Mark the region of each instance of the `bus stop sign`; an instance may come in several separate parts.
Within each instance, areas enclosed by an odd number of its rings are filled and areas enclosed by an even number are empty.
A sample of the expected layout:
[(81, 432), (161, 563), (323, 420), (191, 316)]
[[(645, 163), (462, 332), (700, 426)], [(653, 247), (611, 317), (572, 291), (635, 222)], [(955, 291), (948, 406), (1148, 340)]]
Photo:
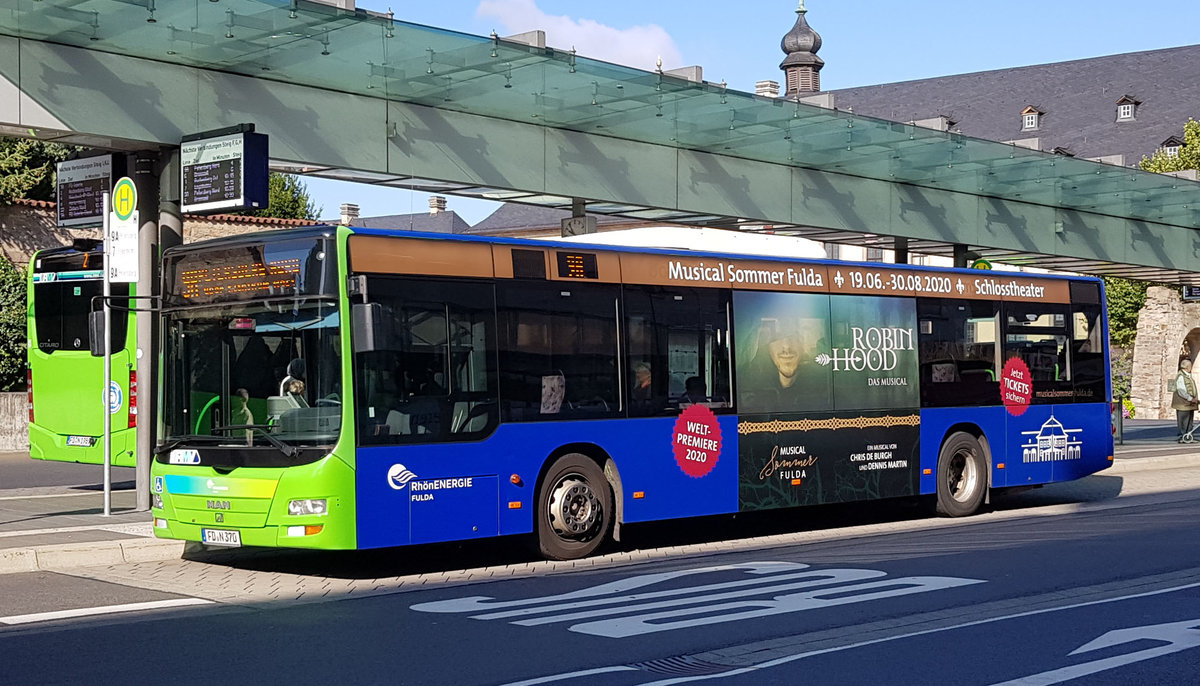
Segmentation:
[(133, 181), (128, 177), (122, 177), (114, 186), (112, 196), (112, 210), (105, 236), (105, 250), (108, 256), (108, 277), (110, 282), (129, 283), (136, 283), (139, 277), (138, 238), (139, 219), (137, 209), (137, 192)]

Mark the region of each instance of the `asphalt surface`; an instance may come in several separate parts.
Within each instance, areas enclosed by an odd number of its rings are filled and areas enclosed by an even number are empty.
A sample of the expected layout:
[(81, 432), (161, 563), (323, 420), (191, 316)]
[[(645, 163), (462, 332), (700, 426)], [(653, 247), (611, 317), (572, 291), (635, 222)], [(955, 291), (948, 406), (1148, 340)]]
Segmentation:
[[(113, 485), (110, 516), (103, 516), (102, 472), (99, 466), (30, 460), (26, 452), (0, 452), (0, 574), (87, 565), (180, 558), (185, 549), (183, 542), (154, 539), (149, 513), (135, 511), (134, 476), (131, 468), (113, 468), (111, 478)], [(1124, 426), (1123, 444), (1116, 445), (1116, 460), (1120, 461), (1200, 456), (1200, 444), (1180, 444), (1175, 441), (1175, 423), (1163, 420), (1128, 420)], [(704, 537), (730, 524), (718, 519), (695, 535)], [(511, 543), (502, 543), (492, 548), (498, 562), (507, 559)]]

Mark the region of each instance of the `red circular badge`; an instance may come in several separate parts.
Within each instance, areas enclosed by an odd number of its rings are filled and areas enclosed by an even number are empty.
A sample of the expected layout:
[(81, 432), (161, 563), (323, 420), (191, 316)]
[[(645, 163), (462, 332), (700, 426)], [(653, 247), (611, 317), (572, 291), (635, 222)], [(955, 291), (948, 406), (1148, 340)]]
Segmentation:
[(1002, 370), (1000, 386), (1003, 402), (1009, 413), (1014, 416), (1018, 416), (1024, 413), (1029, 407), (1032, 396), (1032, 381), (1030, 372), (1024, 361), (1018, 357), (1013, 357), (1006, 362)]
[(695, 404), (684, 409), (675, 423), (673, 435), (673, 446), (675, 459), (684, 473), (695, 478), (705, 477), (713, 469), (718, 460), (721, 449), (721, 431), (716, 417), (710, 409), (703, 405)]

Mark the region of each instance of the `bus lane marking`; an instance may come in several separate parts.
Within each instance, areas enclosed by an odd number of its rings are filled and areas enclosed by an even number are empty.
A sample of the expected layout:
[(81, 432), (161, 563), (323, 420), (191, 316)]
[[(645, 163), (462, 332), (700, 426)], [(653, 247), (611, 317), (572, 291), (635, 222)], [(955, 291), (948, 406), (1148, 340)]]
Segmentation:
[[(528, 626), (570, 623), (569, 631), (610, 638), (621, 638), (844, 605), (983, 583), (983, 580), (940, 576), (915, 576), (891, 578), (882, 570), (840, 568), (816, 570), (802, 563), (758, 562), (742, 564), (712, 566), (672, 572), (639, 575), (567, 593), (498, 602), (490, 597), (475, 596), (416, 604), (409, 608), (418, 612), (467, 614), (474, 620), (506, 620), (515, 625)], [(652, 590), (643, 590), (664, 582), (691, 576), (731, 572), (751, 573), (755, 578)]]
[[(800, 652), (741, 667), (733, 667), (723, 673), (677, 677), (643, 683), (639, 686), (676, 686), (680, 684), (745, 675), (795, 662), (806, 658), (842, 652), (890, 642), (1022, 618), (1166, 594), (1200, 587), (1200, 581), (1132, 594), (1016, 613), (959, 623), (821, 649)], [(1112, 631), (1072, 652), (1071, 655), (1142, 639), (1166, 641), (1171, 645), (1143, 650), (1123, 657), (1139, 656), (1136, 662), (1198, 646), (1189, 645), (1193, 639), (1191, 633), (1179, 641), (1179, 633), (1200, 626), (1200, 619), (1182, 622)], [(504, 686), (530, 686), (571, 681), (595, 674), (634, 671), (638, 668), (629, 664), (594, 668), (588, 670), (562, 673), (508, 683)], [(993, 686), (1055, 684), (1084, 674), (1067, 677), (1035, 682), (1030, 676)], [(1099, 660), (1089, 664), (1094, 665), (1108, 660)], [(1109, 669), (1121, 665), (1113, 664), (1104, 669)], [(1168, 650), (1177, 646), (1182, 646), (1175, 650)], [(1052, 674), (1048, 672), (1034, 677)]]
[(1145, 640), (1161, 642), (1166, 644), (1122, 655), (1115, 656), (1074, 665), (995, 684), (992, 686), (1049, 686), (1126, 665), (1194, 648), (1200, 647), (1200, 617), (1185, 621), (1112, 630), (1071, 652), (1067, 656), (1074, 656), (1111, 647)]

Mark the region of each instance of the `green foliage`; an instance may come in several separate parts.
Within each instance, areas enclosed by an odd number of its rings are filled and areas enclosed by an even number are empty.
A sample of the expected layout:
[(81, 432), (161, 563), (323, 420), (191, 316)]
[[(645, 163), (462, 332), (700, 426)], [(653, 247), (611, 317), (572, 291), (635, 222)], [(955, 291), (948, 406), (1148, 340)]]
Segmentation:
[(1114, 398), (1128, 398), (1131, 393), (1131, 387), (1133, 356), (1130, 350), (1122, 350), (1117, 355), (1115, 350), (1111, 360), (1112, 393)]
[(15, 199), (22, 198), (55, 201), (55, 163), (66, 159), (72, 148), (33, 139), (17, 138), (0, 138), (0, 203), (9, 203)]
[(1132, 346), (1136, 338), (1138, 315), (1145, 303), (1147, 289), (1150, 283), (1125, 279), (1117, 277), (1104, 277), (1110, 330), (1110, 340), (1112, 344), (1124, 348)]
[(1200, 170), (1200, 122), (1190, 118), (1184, 126), (1184, 145), (1175, 157), (1167, 156), (1165, 152), (1161, 150), (1155, 152), (1153, 156), (1148, 158), (1144, 157), (1139, 165), (1143, 170), (1160, 173), (1172, 172), (1184, 170)]
[(26, 351), (27, 330), (26, 313), (27, 309), (25, 275), (6, 259), (0, 257), (0, 391), (23, 390), (25, 386), (27, 362)]
[(315, 206), (308, 193), (306, 185), (295, 175), (271, 172), (268, 185), (269, 203), (267, 209), (246, 213), (253, 216), (293, 219), (316, 220), (321, 209)]

